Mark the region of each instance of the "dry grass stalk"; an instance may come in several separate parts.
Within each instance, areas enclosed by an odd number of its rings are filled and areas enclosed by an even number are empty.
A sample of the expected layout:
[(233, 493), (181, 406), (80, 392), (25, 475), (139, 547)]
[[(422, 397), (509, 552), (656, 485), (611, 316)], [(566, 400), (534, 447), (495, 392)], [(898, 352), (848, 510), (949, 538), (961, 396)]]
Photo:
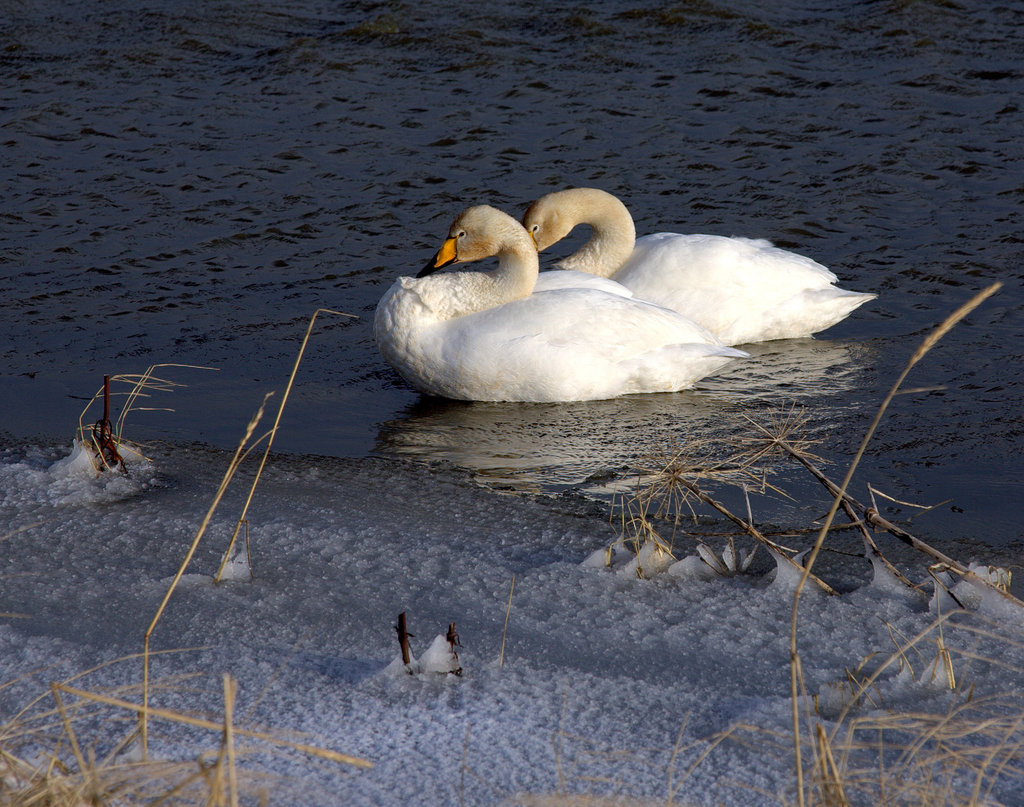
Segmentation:
[[(208, 720), (170, 710), (150, 709), (152, 718), (220, 733), (220, 750), (212, 757), (207, 751), (185, 762), (141, 761), (126, 750), (139, 738), (138, 726), (126, 716), (140, 711), (143, 707), (118, 695), (139, 689), (138, 685), (119, 687), (108, 693), (89, 692), (67, 682), (50, 684), (49, 689), (0, 724), (0, 803), (8, 807), (88, 807), (92, 805), (208, 805), (212, 807), (236, 807), (244, 789), (237, 772), (236, 736), (243, 736), (331, 761), (365, 768), (373, 766), (366, 760), (276, 737), (268, 733), (236, 728), (233, 715), (237, 686), (230, 676), (223, 677), (225, 702), (224, 721)], [(72, 677), (71, 682), (116, 662), (110, 662)], [(100, 752), (88, 735), (97, 732), (105, 750)], [(118, 724), (131, 727), (127, 734), (117, 742)], [(44, 707), (46, 694), (53, 699), (54, 707)]]
[[(106, 377), (104, 383), (90, 399), (80, 414), (76, 437), (81, 445), (91, 447), (90, 458), (96, 471), (113, 469), (106, 458), (103, 446), (99, 444), (95, 428), (84, 424), (88, 412), (97, 401), (105, 399), (104, 415), (100, 422), (109, 424), (109, 382), (129, 384), (128, 392), (116, 394), (125, 396), (125, 402), (109, 435), (114, 447), (125, 445), (141, 457), (141, 449), (124, 439), (125, 420), (131, 411), (159, 411), (155, 407), (142, 407), (137, 405), (139, 398), (147, 398), (152, 392), (171, 392), (186, 385), (153, 376), (154, 371), (160, 368), (171, 367), (204, 370), (216, 370), (216, 368), (184, 364), (163, 363), (151, 365), (143, 374), (118, 374)], [(160, 411), (174, 411), (161, 407)]]
[(850, 803), (846, 796), (843, 786), (842, 775), (836, 763), (828, 737), (823, 726), (819, 723), (816, 727), (816, 745), (818, 764), (818, 772), (823, 803), (829, 807), (847, 807)]
[[(165, 709), (155, 708), (61, 684), (55, 684), (60, 691), (83, 699), (134, 712), (144, 711), (153, 718), (223, 733), (225, 724)], [(277, 737), (268, 733), (235, 727), (233, 731), (233, 735), (246, 737), (293, 749), (329, 761), (347, 764), (362, 768), (372, 768), (373, 763), (361, 758), (322, 748)]]
[[(247, 448), (256, 427), (262, 418), (267, 401), (272, 393), (268, 393), (264, 398), (257, 412), (250, 421), (226, 471), (212, 502), (186, 554), (144, 636), (143, 658), (144, 662), (143, 685), (143, 703), (139, 715), (142, 752), (144, 759), (148, 752), (148, 734), (147, 717), (149, 713), (149, 648), (151, 636), (180, 580), (188, 566), (213, 515), (241, 463), (249, 453), (263, 438)], [(318, 314), (322, 312), (333, 313), (342, 316), (353, 316), (319, 308), (312, 316), (295, 363), (273, 426), (267, 436), (267, 446), (241, 516), (236, 527), (228, 550), (217, 574), (219, 580), (252, 498), (282, 416), (284, 405), (290, 392), (300, 363)], [(137, 379), (135, 387), (129, 396), (129, 404), (122, 412), (119, 424), (123, 425), (123, 420), (131, 405), (145, 388), (172, 384), (161, 380), (153, 381), (152, 372), (156, 367), (169, 365), (153, 365), (147, 372)]]
[(184, 574), (215, 511), (227, 489), (244, 456), (245, 447), (262, 416), (270, 394), (266, 394), (258, 411), (250, 421), (207, 512), (188, 550), (184, 559), (167, 590), (144, 636), (143, 660), (144, 664), (143, 687), (143, 705), (139, 714), (142, 751), (144, 759), (148, 751), (148, 742), (147, 719), (149, 712), (149, 646), (151, 636), (181, 578)]
[[(768, 430), (748, 417), (748, 422), (762, 433), (770, 443), (772, 449), (780, 451), (799, 461), (833, 496), (839, 495), (840, 490), (814, 463), (816, 458), (803, 450), (803, 445), (797, 441), (791, 441), (789, 436), (781, 436)], [(841, 497), (841, 506), (852, 524), (859, 529), (867, 554), (881, 562), (895, 578), (912, 590), (920, 592), (919, 588), (891, 563), (882, 553), (866, 528), (864, 520), (857, 515), (854, 506), (857, 502), (844, 492)]]
[(800, 740), (800, 691), (802, 683), (797, 645), (797, 629), (799, 600), (828, 531), (856, 469), (889, 404), (896, 395), (910, 371), (946, 333), (965, 317), (1001, 288), (1002, 283), (994, 283), (957, 309), (930, 334), (926, 337), (911, 357), (879, 408), (850, 465), (805, 565), (801, 579), (794, 593), (790, 635), (791, 677), (791, 693), (796, 782), (799, 807), (804, 807), (805, 799)]
[(205, 800), (201, 794), (186, 792), (202, 778), (194, 763), (139, 762), (122, 755), (137, 736), (136, 729), (110, 747), (111, 720), (102, 720), (107, 753), (101, 757), (95, 748), (81, 743), (74, 723), (81, 721), (95, 726), (100, 715), (94, 710), (85, 709), (82, 700), (65, 705), (60, 685), (52, 685), (48, 692), (56, 704), (55, 708), (36, 711), (44, 696), (40, 695), (23, 709), (6, 720), (0, 730), (0, 803), (14, 807), (85, 807), (96, 804), (134, 805), (163, 803), (174, 793), (188, 795), (187, 800), (174, 802), (198, 804)]
[[(785, 441), (775, 441), (775, 445), (801, 463), (834, 497), (838, 497), (841, 505), (852, 520), (859, 521), (856, 510), (860, 512), (864, 522), (889, 533), (905, 544), (935, 560), (941, 566), (979, 585), (983, 585), (996, 591), (1007, 600), (1023, 607), (1024, 603), (1009, 593), (1008, 586), (985, 579), (973, 572), (967, 567), (881, 516), (875, 507), (862, 504), (857, 499), (830, 480), (804, 455), (794, 446)], [(862, 533), (870, 554), (882, 561), (895, 576), (911, 588), (920, 590), (885, 558), (865, 528)], [(751, 421), (756, 428), (762, 428)]]
[(264, 452), (231, 538), (215, 577), (216, 583), (221, 581), (224, 569), (231, 557), (237, 537), (243, 523), (247, 523), (247, 514), (271, 449), (300, 364), (312, 333), (314, 325), (319, 314), (323, 313), (352, 318), (358, 318), (353, 315), (320, 307), (313, 313), (294, 363), (272, 427), (268, 433)]
[(1024, 719), (1018, 698), (1009, 696), (983, 701), (976, 699), (956, 704), (945, 713), (886, 713), (855, 718), (846, 723), (844, 737), (832, 741), (840, 756), (837, 764), (846, 792), (858, 803), (941, 805), (979, 805), (992, 803), (990, 794), (1000, 778), (1024, 775), (1020, 765), (1021, 752), (1024, 747)]
[(226, 672), (223, 676), (224, 700), (224, 724), (223, 741), (227, 766), (228, 784), (230, 807), (238, 807), (238, 784), (234, 737), (233, 714), (235, 698), (237, 691), (237, 682)]
[(513, 575), (510, 586), (502, 636), (499, 659), (499, 668), (503, 667), (504, 656), (505, 652), (506, 638), (515, 584), (515, 575)]
[[(638, 473), (637, 490), (631, 498), (622, 497), (620, 508), (623, 540), (632, 543), (634, 552), (650, 541), (657, 549), (672, 555), (674, 534), (684, 508), (694, 515), (693, 504), (698, 501), (711, 507), (769, 550), (777, 563), (788, 564), (804, 571), (792, 558), (793, 551), (770, 539), (755, 527), (751, 518), (743, 519), (700, 487), (704, 481), (734, 485), (748, 491), (751, 486), (761, 490), (770, 489), (781, 494), (785, 493), (767, 481), (767, 470), (757, 465), (773, 451), (764, 448), (759, 440), (755, 446), (745, 445), (739, 451), (720, 459), (709, 452), (702, 441), (689, 439), (668, 450), (651, 450), (637, 460), (636, 468)], [(782, 435), (789, 437), (807, 420), (791, 410), (782, 416), (777, 427)], [(674, 517), (673, 539), (665, 541), (654, 525), (654, 519)], [(810, 579), (822, 590), (830, 594), (836, 593), (828, 583), (811, 574)], [(805, 446), (810, 446), (812, 441), (804, 441)]]

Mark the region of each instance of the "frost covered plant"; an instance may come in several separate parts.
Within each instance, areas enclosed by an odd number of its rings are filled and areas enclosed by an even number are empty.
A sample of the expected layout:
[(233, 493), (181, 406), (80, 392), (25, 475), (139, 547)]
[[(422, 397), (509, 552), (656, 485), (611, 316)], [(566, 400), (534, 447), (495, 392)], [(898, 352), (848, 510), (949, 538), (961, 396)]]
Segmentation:
[(392, 676), (405, 674), (421, 678), (432, 678), (449, 675), (461, 676), (462, 668), (455, 648), (460, 645), (459, 637), (455, 630), (455, 623), (450, 623), (446, 634), (438, 634), (423, 655), (418, 659), (412, 652), (409, 641), (413, 636), (406, 628), (405, 612), (399, 615), (398, 623), (395, 627), (401, 651), (387, 667), (385, 673)]
[(677, 525), (685, 512), (696, 519), (695, 502), (706, 500), (701, 485), (714, 484), (725, 484), (749, 490), (778, 490), (767, 482), (768, 470), (756, 464), (764, 457), (764, 452), (748, 450), (745, 446), (738, 451), (724, 454), (711, 450), (704, 441), (695, 438), (679, 439), (670, 445), (649, 449), (636, 460), (637, 488), (633, 498), (652, 519), (670, 519)]
[(720, 556), (713, 551), (707, 544), (700, 542), (697, 546), (697, 551), (702, 561), (719, 575), (725, 577), (732, 577), (746, 572), (749, 568), (756, 551), (756, 546), (749, 551), (736, 548), (734, 539), (730, 536), (727, 543), (723, 549)]
[(821, 441), (806, 436), (805, 431), (810, 420), (803, 408), (790, 404), (769, 415), (763, 423), (744, 415), (744, 420), (754, 428), (754, 433), (749, 435), (739, 435), (734, 441), (739, 451), (747, 455), (748, 463), (752, 464), (773, 456), (786, 456), (795, 453), (813, 463), (824, 463), (824, 459), (812, 452), (811, 448)]
[(939, 614), (958, 609), (977, 610), (985, 606), (987, 610), (1005, 610), (1006, 604), (1005, 595), (1009, 593), (1012, 572), (1002, 567), (973, 563), (967, 565), (965, 573), (940, 562), (929, 567), (928, 571), (933, 583), (933, 594), (929, 604), (930, 610)]
[[(194, 369), (215, 369), (181, 364), (154, 364), (141, 374), (120, 374), (104, 377), (104, 384), (90, 399), (81, 413), (75, 440), (76, 448), (83, 447), (96, 473), (104, 471), (118, 470), (125, 473), (132, 462), (144, 459), (141, 449), (123, 436), (126, 418), (131, 411), (153, 411), (153, 407), (140, 406), (139, 401), (148, 397), (154, 392), (168, 392), (185, 385), (153, 376), (154, 370), (163, 367), (188, 367)], [(116, 421), (111, 421), (111, 382), (128, 386), (127, 392), (114, 393), (125, 398)], [(102, 399), (103, 404), (103, 415), (96, 421), (88, 426), (86, 419), (91, 408)]]

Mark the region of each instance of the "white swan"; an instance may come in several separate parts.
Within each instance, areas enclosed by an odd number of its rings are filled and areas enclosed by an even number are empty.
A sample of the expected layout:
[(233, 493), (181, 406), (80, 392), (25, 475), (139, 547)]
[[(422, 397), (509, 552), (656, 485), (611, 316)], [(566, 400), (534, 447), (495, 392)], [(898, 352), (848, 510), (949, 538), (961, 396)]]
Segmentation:
[[(562, 401), (604, 399), (626, 394), (680, 390), (746, 353), (724, 346), (702, 327), (673, 311), (607, 291), (577, 286), (533, 292), (538, 276), (538, 254), (528, 234), (516, 220), (492, 207), (470, 207), (455, 220), (441, 249), (418, 277), (399, 277), (382, 298), (375, 313), (374, 332), (382, 356), (412, 385), (426, 393), (463, 400), (520, 401)], [(497, 254), (499, 267), (491, 272), (460, 272), (427, 276), (450, 263), (478, 260)]]
[(734, 237), (662, 233), (636, 238), (634, 224), (626, 207), (613, 195), (594, 188), (579, 188), (547, 194), (534, 202), (524, 214), (523, 223), (540, 251), (561, 239), (579, 224), (590, 224), (593, 230), (590, 240), (578, 251), (558, 264), (561, 268), (609, 277), (630, 289), (635, 297), (675, 310), (705, 326), (724, 343), (732, 345), (783, 338), (804, 337), (830, 327), (877, 294), (851, 292), (834, 286), (839, 278), (827, 268), (809, 258), (775, 247), (768, 241)]

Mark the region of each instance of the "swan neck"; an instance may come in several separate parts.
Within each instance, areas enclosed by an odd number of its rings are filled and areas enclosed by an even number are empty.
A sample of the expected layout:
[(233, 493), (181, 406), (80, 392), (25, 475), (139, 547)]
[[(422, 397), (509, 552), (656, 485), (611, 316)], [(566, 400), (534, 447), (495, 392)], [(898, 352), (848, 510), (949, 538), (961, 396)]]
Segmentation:
[(529, 296), (533, 291), (537, 281), (539, 266), (539, 262), (536, 251), (531, 248), (528, 253), (522, 250), (506, 251), (499, 253), (499, 266), (490, 275), (496, 291), (504, 298), (501, 302), (506, 302)]
[(577, 223), (589, 224), (592, 229), (591, 238), (575, 253), (559, 263), (560, 268), (587, 272), (608, 278), (627, 260), (633, 251), (636, 237), (635, 225), (627, 208), (617, 199), (609, 194), (602, 193), (579, 201)]

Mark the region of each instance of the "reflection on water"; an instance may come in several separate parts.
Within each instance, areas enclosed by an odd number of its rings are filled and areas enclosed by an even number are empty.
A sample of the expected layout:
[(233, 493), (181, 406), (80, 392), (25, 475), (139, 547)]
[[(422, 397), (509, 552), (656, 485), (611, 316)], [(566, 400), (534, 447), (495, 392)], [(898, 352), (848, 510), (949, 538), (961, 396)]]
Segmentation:
[[(360, 315), (358, 323), (320, 322), (306, 353), (275, 450), (362, 458), (369, 452), (446, 459), (525, 488), (584, 484), (590, 471), (620, 468), (638, 447), (680, 428), (718, 433), (734, 414), (798, 400), (838, 438), (821, 447), (829, 460), (842, 460), (925, 332), (994, 278), (1005, 288), (952, 332), (915, 368), (911, 385), (940, 390), (894, 400), (860, 472), (908, 500), (939, 501), (955, 494), (959, 511), (943, 511), (942, 531), (1020, 539), (1018, 507), (1001, 486), (1022, 476), (1020, 322), (1024, 312), (1021, 229), (1024, 113), (1023, 14), (1012, 4), (868, 3), (843, 0), (808, 15), (801, 4), (592, 2), (584, 11), (537, 2), (468, 5), (454, 14), (451, 3), (386, 4), (313, 0), (200, 3), (172, 0), (92, 3), (5, 3), (0, 92), (4, 137), (0, 203), (0, 429), (19, 440), (70, 436), (83, 403), (105, 374), (135, 372), (166, 362), (219, 367), (219, 374), (174, 376), (190, 386), (168, 404), (176, 413), (139, 413), (132, 430), (178, 441), (199, 440), (231, 451), (265, 391), (283, 389), (311, 313), (321, 306)], [(420, 403), (381, 360), (372, 337), (373, 308), (396, 277), (419, 269), (458, 210), (485, 202), (519, 215), (539, 195), (574, 185), (601, 186), (626, 200), (641, 234), (664, 231), (763, 237), (829, 265), (846, 287), (880, 294), (827, 334), (873, 346), (873, 354), (830, 341), (771, 342), (690, 393), (602, 403), (540, 407)]]
[(466, 403), (423, 397), (400, 416), (381, 425), (375, 452), (387, 456), (440, 460), (472, 470), (486, 484), (524, 490), (550, 492), (573, 487), (593, 492), (603, 490), (623, 475), (636, 455), (648, 447), (670, 441), (677, 434), (718, 439), (742, 427), (740, 414), (768, 410), (793, 400), (813, 408), (816, 401), (835, 397), (856, 388), (859, 376), (870, 363), (870, 349), (861, 344), (801, 339), (747, 346), (751, 359), (734, 362), (723, 375), (703, 381), (698, 390), (562, 404)]
[(864, 369), (874, 363), (873, 348), (866, 343), (807, 339), (790, 339), (740, 346), (750, 354), (750, 359), (733, 362), (717, 375), (704, 381), (702, 385), (715, 394), (726, 394), (744, 399), (787, 398), (802, 400), (839, 394), (860, 388)]

